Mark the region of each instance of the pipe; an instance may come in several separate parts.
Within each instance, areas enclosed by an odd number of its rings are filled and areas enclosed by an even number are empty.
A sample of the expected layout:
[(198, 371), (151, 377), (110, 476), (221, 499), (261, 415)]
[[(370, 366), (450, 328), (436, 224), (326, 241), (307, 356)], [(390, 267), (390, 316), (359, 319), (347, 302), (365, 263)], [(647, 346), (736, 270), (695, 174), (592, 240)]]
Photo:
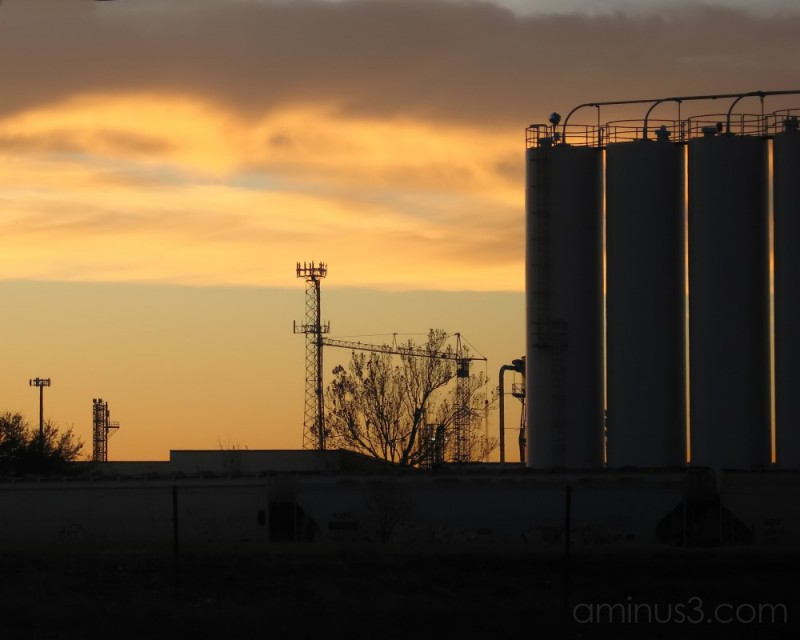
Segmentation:
[(648, 124), (651, 113), (656, 107), (664, 102), (673, 101), (679, 104), (683, 101), (681, 98), (666, 98), (657, 101), (653, 103), (646, 113), (643, 124), (642, 139), (647, 141), (648, 137)]
[(726, 124), (725, 133), (730, 136), (731, 130), (731, 118), (732, 112), (737, 103), (744, 98), (749, 97), (757, 97), (761, 98), (762, 114), (763, 119), (763, 99), (766, 94), (762, 91), (756, 91), (738, 96), (731, 104), (726, 116)]
[(506, 364), (501, 366), (499, 374), (499, 394), (500, 398), (499, 419), (499, 433), (500, 463), (505, 464), (505, 422), (504, 401), (505, 397), (504, 386), (504, 373), (507, 371), (514, 371), (525, 376), (525, 364), (524, 359), (514, 359), (511, 365)]
[(736, 103), (744, 97), (755, 96), (763, 98), (767, 96), (800, 94), (800, 90), (784, 90), (782, 91), (764, 91), (746, 92), (730, 94), (688, 96), (654, 99), (656, 98), (631, 100), (598, 102), (583, 103), (573, 108), (567, 115), (562, 124), (562, 143), (566, 143), (566, 136), (568, 121), (573, 114), (580, 109), (586, 107), (594, 107), (598, 109), (602, 106), (613, 106), (637, 104), (654, 103), (650, 110), (654, 107), (663, 102), (672, 101), (680, 103), (684, 101), (703, 100), (710, 100), (736, 98), (735, 102), (731, 106), (731, 110)]
[(505, 425), (504, 402), (505, 395), (504, 388), (504, 373), (507, 371), (514, 371), (515, 369), (514, 365), (502, 365), (499, 374), (499, 394), (500, 398), (499, 411), (499, 437), (500, 459), (500, 464), (505, 464)]

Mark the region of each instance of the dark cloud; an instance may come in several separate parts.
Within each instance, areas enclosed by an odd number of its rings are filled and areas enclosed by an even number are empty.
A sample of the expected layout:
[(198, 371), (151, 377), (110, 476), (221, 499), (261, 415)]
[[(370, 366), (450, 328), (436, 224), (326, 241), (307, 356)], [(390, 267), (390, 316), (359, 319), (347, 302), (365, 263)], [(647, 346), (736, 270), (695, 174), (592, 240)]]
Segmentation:
[(0, 8), (0, 109), (9, 111), (52, 102), (75, 95), (100, 92), (169, 92), (195, 95), (244, 116), (259, 115), (272, 109), (301, 104), (333, 105), (346, 115), (480, 123), (485, 126), (516, 126), (584, 101), (792, 87), (800, 61), (800, 16), (762, 17), (725, 9), (680, 9), (659, 15), (523, 16), (487, 3), (458, 4), (431, 0), (318, 2), (229, 2), (201, 0), (190, 2), (102, 2), (102, 12), (22, 11), (20, 2)]

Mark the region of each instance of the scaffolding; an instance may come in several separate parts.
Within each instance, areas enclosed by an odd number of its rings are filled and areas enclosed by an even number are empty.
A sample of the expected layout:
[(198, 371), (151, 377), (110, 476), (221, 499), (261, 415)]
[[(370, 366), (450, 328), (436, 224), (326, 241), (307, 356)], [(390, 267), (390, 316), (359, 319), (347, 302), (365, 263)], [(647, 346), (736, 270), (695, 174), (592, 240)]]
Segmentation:
[(108, 402), (104, 402), (101, 398), (93, 399), (93, 453), (92, 460), (95, 462), (106, 462), (108, 459), (108, 442), (110, 434), (118, 430), (120, 426), (119, 422), (112, 422), (110, 419), (110, 412), (108, 408)]

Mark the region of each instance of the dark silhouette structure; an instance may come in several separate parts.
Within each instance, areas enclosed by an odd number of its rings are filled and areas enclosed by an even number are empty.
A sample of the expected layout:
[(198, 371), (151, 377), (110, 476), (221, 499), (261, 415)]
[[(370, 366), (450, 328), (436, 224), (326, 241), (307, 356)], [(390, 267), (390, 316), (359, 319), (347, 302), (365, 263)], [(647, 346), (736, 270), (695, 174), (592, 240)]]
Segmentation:
[(51, 386), (51, 378), (44, 379), (39, 377), (29, 380), (29, 385), (35, 387), (39, 387), (39, 432), (40, 438), (44, 439), (44, 429), (43, 406), (43, 392), (45, 387)]
[(110, 421), (110, 412), (108, 406), (108, 402), (104, 402), (101, 398), (93, 399), (93, 449), (92, 460), (95, 462), (106, 462), (108, 459), (108, 446), (109, 436), (121, 427), (119, 423)]

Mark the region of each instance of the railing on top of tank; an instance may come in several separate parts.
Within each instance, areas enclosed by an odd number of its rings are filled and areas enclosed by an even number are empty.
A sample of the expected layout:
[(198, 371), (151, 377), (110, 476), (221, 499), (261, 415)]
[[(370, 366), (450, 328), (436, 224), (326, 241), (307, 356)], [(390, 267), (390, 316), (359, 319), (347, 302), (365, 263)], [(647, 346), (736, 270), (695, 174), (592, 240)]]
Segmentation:
[(767, 121), (766, 126), (768, 135), (773, 136), (779, 133), (787, 132), (788, 133), (800, 133), (800, 109), (783, 109), (775, 112), (766, 116)]
[(735, 113), (698, 115), (678, 120), (626, 120), (612, 121), (602, 125), (570, 125), (565, 128), (546, 124), (532, 124), (526, 130), (526, 148), (538, 148), (565, 144), (572, 146), (603, 148), (610, 143), (631, 142), (639, 140), (650, 140), (683, 143), (695, 138), (723, 135), (755, 137), (771, 137), (783, 131), (792, 131), (800, 133), (800, 109), (784, 109), (768, 114)]
[(649, 140), (680, 142), (684, 142), (686, 138), (686, 122), (682, 120), (621, 120), (609, 122), (605, 126), (607, 143), (616, 143)]
[(568, 144), (572, 146), (593, 147), (599, 148), (605, 146), (605, 127), (597, 125), (570, 125), (565, 129), (559, 126), (555, 127), (545, 124), (533, 124), (526, 128), (526, 148), (533, 148), (544, 147), (562, 144)]
[(768, 136), (767, 119), (764, 115), (739, 113), (741, 114), (730, 114), (730, 121), (727, 114), (710, 114), (694, 116), (687, 119), (688, 139), (721, 135), (730, 135), (754, 137), (764, 137)]

